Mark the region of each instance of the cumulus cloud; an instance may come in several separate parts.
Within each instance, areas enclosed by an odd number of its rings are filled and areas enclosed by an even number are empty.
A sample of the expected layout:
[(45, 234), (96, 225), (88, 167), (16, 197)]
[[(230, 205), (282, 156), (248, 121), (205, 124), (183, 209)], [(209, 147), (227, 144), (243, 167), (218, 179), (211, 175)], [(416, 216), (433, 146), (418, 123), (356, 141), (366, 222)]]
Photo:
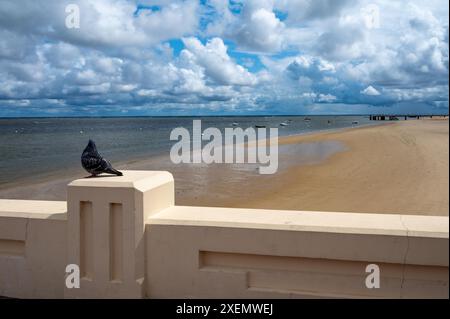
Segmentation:
[(217, 34), (223, 37), (233, 39), (241, 50), (252, 52), (276, 52), (283, 48), (285, 25), (274, 13), (274, 5), (273, 1), (265, 0), (263, 1), (253, 0), (242, 2), (239, 13), (235, 15), (230, 13), (229, 6), (224, 5), (225, 1), (212, 1), (212, 5), (216, 10), (219, 21), (214, 21), (208, 28), (208, 34)]
[(242, 66), (233, 62), (227, 53), (227, 48), (221, 38), (214, 38), (210, 40), (204, 45), (196, 38), (184, 38), (183, 42), (186, 48), (182, 53), (186, 58), (188, 64), (192, 63), (202, 67), (204, 70), (205, 74), (217, 83), (224, 85), (252, 85), (256, 83), (256, 78)]
[(298, 23), (303, 24), (308, 21), (339, 16), (343, 9), (355, 2), (351, 0), (342, 0), (338, 1), (334, 0), (316, 0), (312, 1), (306, 0), (280, 0), (276, 2), (276, 8), (288, 13), (287, 20), (288, 23)]
[(284, 25), (275, 15), (274, 12), (265, 8), (259, 8), (255, 10), (245, 13), (246, 17), (244, 23), (240, 26), (236, 28), (234, 37), (241, 47), (245, 49), (257, 51), (264, 51), (275, 52), (281, 49), (283, 43), (282, 32)]
[(362, 31), (361, 26), (354, 24), (338, 24), (332, 30), (324, 32), (320, 35), (314, 48), (316, 54), (332, 60), (341, 60), (357, 59), (371, 55), (375, 52), (374, 48), (366, 38), (364, 31)]
[[(43, 35), (50, 38), (80, 45), (91, 46), (95, 48), (105, 46), (109, 47), (123, 45), (144, 46), (150, 43), (155, 44), (160, 41), (180, 36), (194, 32), (198, 22), (196, 18), (197, 2), (192, 0), (175, 2), (162, 7), (156, 11), (143, 9), (136, 13), (136, 5), (129, 1), (123, 0), (99, 0), (95, 1), (83, 0), (72, 1), (68, 0), (50, 0), (39, 3), (33, 0), (9, 1), (0, 2), (0, 26), (6, 29), (25, 32), (29, 35)], [(65, 22), (66, 15), (65, 9), (68, 4), (76, 4), (80, 10), (80, 29), (70, 29), (66, 27)]]
[(294, 58), (292, 62), (287, 66), (287, 70), (293, 78), (298, 78), (301, 76), (305, 76), (317, 80), (331, 74), (335, 73), (335, 68), (333, 64), (323, 59), (309, 56), (301, 56)]
[(367, 87), (359, 93), (366, 95), (373, 96), (377, 96), (381, 94), (379, 91), (372, 86), (369, 86)]
[[(375, 1), (380, 14), (380, 24), (373, 28), (367, 26), (362, 10), (371, 2), (364, 0), (318, 1), (288, 0), (239, 1), (211, 0), (200, 2), (193, 0), (176, 1), (156, 0), (50, 0), (41, 2), (4, 0), (0, 2), (0, 115), (21, 114), (28, 109), (38, 113), (64, 114), (95, 113), (104, 108), (146, 113), (198, 109), (210, 112), (246, 112), (303, 113), (342, 109), (342, 104), (363, 114), (370, 107), (412, 108), (419, 111), (438, 110), (442, 112), (448, 110), (448, 7), (438, 0), (424, 2), (415, 0), (407, 4), (384, 0)], [(65, 25), (65, 6), (70, 3), (79, 4), (81, 29), (68, 29)]]

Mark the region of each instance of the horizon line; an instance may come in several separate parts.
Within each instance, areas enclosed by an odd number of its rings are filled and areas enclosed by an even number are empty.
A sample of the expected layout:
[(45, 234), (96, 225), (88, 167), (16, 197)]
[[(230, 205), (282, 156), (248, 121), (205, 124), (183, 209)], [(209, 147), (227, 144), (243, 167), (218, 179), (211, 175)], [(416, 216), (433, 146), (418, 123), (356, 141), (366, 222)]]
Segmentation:
[(403, 114), (395, 113), (390, 114), (386, 113), (365, 113), (363, 114), (265, 114), (231, 115), (162, 115), (112, 115), (102, 116), (98, 115), (88, 116), (84, 115), (64, 116), (0, 116), (0, 119), (22, 119), (45, 118), (172, 118), (176, 117), (180, 118), (199, 117), (294, 117), (317, 116), (396, 116), (400, 117), (407, 116), (420, 116), (424, 117), (433, 116), (449, 116), (449, 113), (444, 114), (442, 113), (407, 113)]

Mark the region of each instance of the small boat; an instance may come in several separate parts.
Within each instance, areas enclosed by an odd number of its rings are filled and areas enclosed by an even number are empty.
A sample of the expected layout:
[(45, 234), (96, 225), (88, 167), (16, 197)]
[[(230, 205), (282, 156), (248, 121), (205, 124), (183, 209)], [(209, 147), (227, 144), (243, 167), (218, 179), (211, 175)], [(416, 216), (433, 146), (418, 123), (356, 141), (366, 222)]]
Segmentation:
[(352, 124), (359, 124), (359, 122), (357, 121), (352, 121)]
[(306, 117), (305, 116), (304, 121), (311, 121), (311, 118)]
[(281, 125), (279, 126), (288, 126), (289, 124), (285, 122), (283, 122), (279, 124)]
[(238, 123), (237, 122), (233, 122), (232, 125), (233, 126), (238, 126)]
[(255, 128), (266, 128), (266, 126), (264, 125), (255, 125)]

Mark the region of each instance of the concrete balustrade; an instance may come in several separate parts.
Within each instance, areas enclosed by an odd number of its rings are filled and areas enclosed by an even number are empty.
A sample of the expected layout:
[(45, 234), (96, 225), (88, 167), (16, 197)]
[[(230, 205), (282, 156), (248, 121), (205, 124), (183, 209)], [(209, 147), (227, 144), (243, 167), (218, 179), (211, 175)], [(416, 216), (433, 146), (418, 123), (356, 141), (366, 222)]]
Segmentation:
[[(449, 217), (265, 210), (174, 206), (174, 179), (169, 172), (142, 171), (125, 171), (123, 177), (109, 176), (76, 180), (68, 184), (68, 202), (0, 200), (0, 296), (24, 298), (293, 298), (328, 297), (361, 298), (365, 297), (402, 298), (448, 298), (448, 267)], [(65, 271), (67, 263), (80, 266), (80, 288), (67, 288), (65, 284)], [(367, 264), (377, 264), (380, 269), (380, 289), (368, 289), (365, 284)]]
[[(448, 218), (442, 217), (287, 211), (193, 207), (182, 207), (176, 206), (165, 210), (153, 216), (147, 223), (147, 290), (151, 296), (162, 298), (183, 298), (187, 297), (204, 298), (281, 298), (342, 297), (355, 298), (368, 297), (401, 298), (444, 297), (448, 295)], [(365, 284), (366, 268), (368, 264), (376, 264), (380, 267), (381, 281), (379, 289), (368, 289)]]
[(0, 296), (4, 296), (16, 298), (59, 298), (63, 297), (66, 260), (67, 240), (66, 202), (31, 201), (21, 200), (0, 200)]
[(107, 177), (76, 180), (68, 185), (68, 263), (80, 265), (81, 287), (77, 289), (65, 289), (65, 297), (71, 297), (96, 298), (100, 297), (113, 298), (140, 298), (144, 297), (145, 242), (144, 237), (145, 227), (144, 222), (153, 214), (163, 209), (174, 205), (174, 187), (172, 175), (166, 172), (130, 171), (125, 173), (123, 177)]

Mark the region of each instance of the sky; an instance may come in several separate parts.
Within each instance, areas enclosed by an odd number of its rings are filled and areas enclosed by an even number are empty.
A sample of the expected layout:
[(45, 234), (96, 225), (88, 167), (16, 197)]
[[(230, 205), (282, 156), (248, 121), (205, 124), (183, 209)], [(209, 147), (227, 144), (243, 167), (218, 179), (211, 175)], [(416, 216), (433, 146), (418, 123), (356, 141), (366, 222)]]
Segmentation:
[[(403, 114), (421, 113), (448, 114), (449, 40), (449, 12), (447, 0), (381, 1), (351, 0), (229, 0), (176, 1), (130, 0), (1, 0), (0, 5), (0, 117), (42, 116), (222, 115), (285, 114)], [(75, 4), (79, 10), (79, 28), (73, 26), (73, 11), (66, 11), (68, 4)]]

